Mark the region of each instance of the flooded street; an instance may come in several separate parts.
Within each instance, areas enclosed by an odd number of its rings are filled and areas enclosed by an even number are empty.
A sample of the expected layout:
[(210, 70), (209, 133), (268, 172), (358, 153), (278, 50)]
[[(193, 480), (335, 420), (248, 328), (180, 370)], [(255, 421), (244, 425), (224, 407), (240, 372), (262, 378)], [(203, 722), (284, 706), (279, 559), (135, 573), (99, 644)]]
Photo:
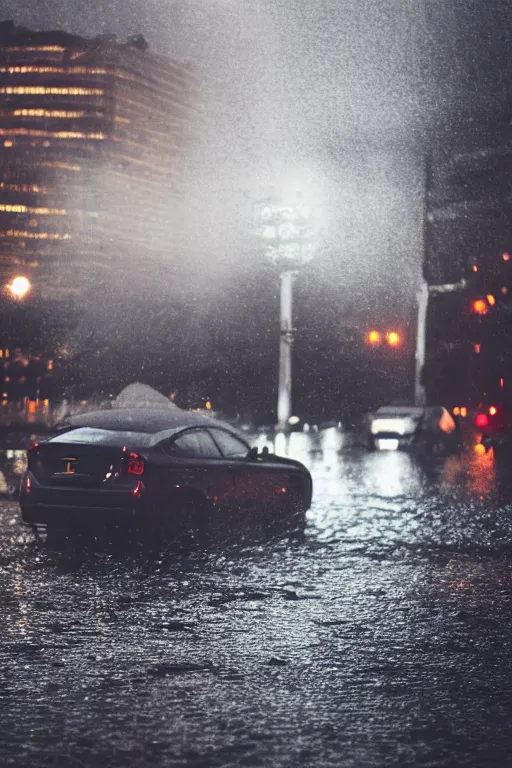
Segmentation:
[(304, 540), (218, 544), (203, 552), (52, 552), (22, 530), (15, 504), (3, 502), (0, 520), (0, 699), (0, 751), (3, 765), (30, 768), (57, 766), (376, 766), (502, 766), (508, 763), (512, 705), (512, 506), (494, 467), (492, 454), (451, 457), (425, 467), (405, 453), (369, 453), (342, 445), (342, 437), (334, 430), (314, 439), (302, 434), (292, 435), (290, 454), (306, 463), (314, 476), (315, 494)]

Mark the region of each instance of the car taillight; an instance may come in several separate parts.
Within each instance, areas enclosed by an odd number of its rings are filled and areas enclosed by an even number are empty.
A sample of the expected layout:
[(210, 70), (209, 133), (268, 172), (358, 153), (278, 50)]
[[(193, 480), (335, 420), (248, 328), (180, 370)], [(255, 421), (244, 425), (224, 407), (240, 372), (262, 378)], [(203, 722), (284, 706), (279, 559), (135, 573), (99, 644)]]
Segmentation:
[(475, 421), (475, 425), (480, 428), (484, 428), (488, 426), (489, 424), (489, 420), (487, 414), (478, 414), (476, 417)]
[(128, 459), (128, 463), (127, 465), (128, 473), (134, 475), (139, 476), (143, 475), (145, 469), (145, 465), (144, 461), (140, 455), (134, 452), (130, 452)]

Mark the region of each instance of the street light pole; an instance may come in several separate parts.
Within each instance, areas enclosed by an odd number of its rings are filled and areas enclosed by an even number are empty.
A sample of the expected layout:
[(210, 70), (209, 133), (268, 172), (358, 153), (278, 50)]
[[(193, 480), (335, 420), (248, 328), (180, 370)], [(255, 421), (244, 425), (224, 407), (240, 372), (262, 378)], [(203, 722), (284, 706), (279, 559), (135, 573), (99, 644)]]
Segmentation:
[(279, 362), (279, 381), (277, 415), (278, 425), (279, 430), (285, 430), (292, 415), (292, 352), (294, 336), (293, 321), (293, 284), (296, 272), (288, 271), (281, 272), (280, 279), (280, 339)]
[(292, 414), (292, 353), (294, 336), (293, 317), (293, 284), (299, 270), (313, 258), (317, 247), (312, 229), (310, 212), (302, 203), (299, 193), (295, 205), (284, 205), (271, 198), (255, 203), (254, 216), (257, 236), (266, 244), (266, 254), (269, 259), (278, 269), (280, 278), (280, 329), (277, 425), (279, 430), (286, 431), (289, 427), (289, 421)]

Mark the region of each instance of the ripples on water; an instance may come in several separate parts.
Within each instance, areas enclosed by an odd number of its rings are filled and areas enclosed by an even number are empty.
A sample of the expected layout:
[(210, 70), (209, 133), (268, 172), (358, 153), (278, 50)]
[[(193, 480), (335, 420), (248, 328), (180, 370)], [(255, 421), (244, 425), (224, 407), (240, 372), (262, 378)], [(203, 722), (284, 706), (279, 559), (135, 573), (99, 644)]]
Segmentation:
[[(478, 750), (488, 742), (484, 766), (505, 764), (512, 678), (507, 670), (511, 648), (512, 571), (510, 565), (512, 530), (506, 485), (497, 476), (491, 455), (454, 457), (423, 466), (406, 453), (368, 453), (342, 445), (344, 437), (334, 430), (320, 436), (292, 435), (288, 452), (310, 467), (316, 488), (305, 539), (262, 542), (220, 542), (205, 551), (184, 552), (172, 547), (153, 552), (121, 550), (53, 553), (21, 534), (15, 508), (6, 506), (1, 520), (0, 605), (4, 618), (0, 631), (5, 683), (0, 692), (7, 702), (0, 743), (9, 765), (173, 765), (218, 766), (263, 765), (288, 766), (477, 765)], [(490, 709), (494, 719), (481, 715)]]

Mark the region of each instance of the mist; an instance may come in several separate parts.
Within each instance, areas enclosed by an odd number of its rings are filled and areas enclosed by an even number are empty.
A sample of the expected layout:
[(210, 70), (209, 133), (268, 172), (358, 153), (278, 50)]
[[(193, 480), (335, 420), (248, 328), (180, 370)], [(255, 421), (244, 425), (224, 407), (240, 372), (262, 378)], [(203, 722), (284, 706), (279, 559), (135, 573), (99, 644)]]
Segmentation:
[[(244, 2), (233, 0), (154, 0), (107, 3), (91, 0), (86, 10), (81, 0), (62, 2), (31, 2), (3, 3), (3, 15), (34, 28), (58, 27), (87, 37), (111, 31), (121, 39), (138, 32), (144, 34), (153, 50), (191, 63), (197, 77), (196, 109), (189, 125), (182, 192), (169, 209), (169, 264), (181, 262), (197, 295), (229, 296), (238, 278), (256, 280), (262, 255), (251, 234), (252, 201), (271, 193), (286, 201), (300, 191), (311, 209), (323, 246), (324, 261), (316, 264), (301, 278), (325, 284), (329, 300), (342, 304), (350, 299), (364, 316), (379, 298), (396, 302), (397, 312), (409, 313), (421, 271), (424, 158), (440, 137), (458, 140), (471, 131), (474, 115), (497, 114), (508, 96), (508, 81), (499, 55), (507, 50), (506, 3), (387, 0), (320, 0), (311, 5), (295, 0)], [(492, 50), (478, 36), (484, 22), (491, 25), (494, 36)]]

